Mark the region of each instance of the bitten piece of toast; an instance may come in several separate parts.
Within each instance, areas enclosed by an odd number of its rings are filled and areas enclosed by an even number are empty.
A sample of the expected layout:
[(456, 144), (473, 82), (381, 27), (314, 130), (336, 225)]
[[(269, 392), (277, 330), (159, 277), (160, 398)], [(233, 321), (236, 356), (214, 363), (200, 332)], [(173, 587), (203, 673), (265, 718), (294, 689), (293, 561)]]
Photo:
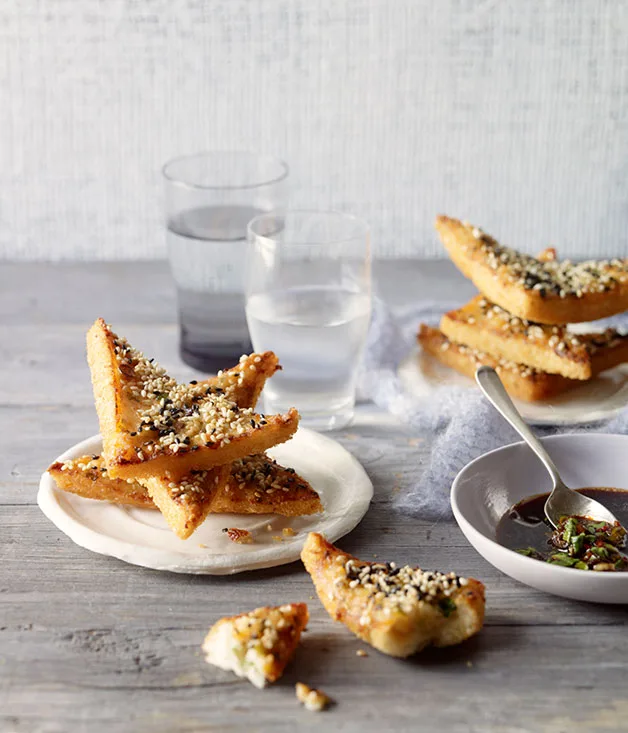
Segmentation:
[[(319, 497), (310, 484), (292, 469), (283, 467), (267, 456), (263, 455), (240, 459), (229, 466), (230, 473), (222, 487), (217, 490), (209, 506), (209, 513), (256, 514), (272, 513), (284, 516), (300, 516), (321, 512), (323, 507)], [(47, 469), (59, 488), (86, 498), (108, 501), (117, 504), (156, 509), (147, 487), (132, 479), (118, 479), (110, 477), (101, 456), (84, 456), (76, 460), (54, 463)], [(177, 482), (164, 483), (164, 489), (170, 488), (173, 495), (172, 501), (176, 501), (175, 495), (183, 493)]]
[(417, 339), (424, 351), (430, 354), (440, 362), (473, 379), (478, 366), (486, 365), (495, 368), (509, 394), (524, 401), (533, 402), (551, 398), (583, 383), (579, 380), (573, 380), (557, 374), (551, 374), (505, 360), (496, 358), (466, 346), (449, 341), (442, 332), (421, 323)]
[(343, 623), (356, 635), (383, 653), (397, 657), (407, 657), (430, 645), (441, 647), (459, 644), (482, 629), (485, 605), (483, 584), (476, 580), (458, 577), (455, 573), (430, 572), (407, 566), (398, 568), (392, 563), (377, 563), (362, 561), (340, 550), (317, 533), (309, 533), (301, 557), (307, 571), (311, 576), (322, 604), (332, 618)]
[(207, 662), (227, 671), (233, 671), (237, 676), (247, 678), (258, 688), (262, 688), (280, 678), (296, 651), (301, 635), (307, 624), (309, 616), (306, 604), (298, 603), (272, 607), (264, 607), (232, 617), (220, 619), (212, 626), (203, 643), (202, 647)]
[(293, 409), (284, 415), (262, 416), (250, 408), (243, 409), (225, 396), (222, 389), (201, 383), (179, 384), (152, 360), (148, 359), (112, 331), (103, 320), (99, 318), (88, 332), (87, 348), (96, 405), (103, 441), (103, 453), (110, 475), (121, 478), (147, 478), (168, 474), (174, 481), (194, 470), (208, 470), (251, 454), (256, 454), (289, 439), (298, 427), (298, 412)]
[(487, 299), (514, 315), (528, 320), (548, 324), (560, 324), (590, 321), (610, 316), (628, 309), (628, 259), (619, 259), (579, 262), (538, 259), (504, 246), (475, 226), (444, 216), (438, 216), (435, 226), (452, 260), (464, 275), (470, 279)]

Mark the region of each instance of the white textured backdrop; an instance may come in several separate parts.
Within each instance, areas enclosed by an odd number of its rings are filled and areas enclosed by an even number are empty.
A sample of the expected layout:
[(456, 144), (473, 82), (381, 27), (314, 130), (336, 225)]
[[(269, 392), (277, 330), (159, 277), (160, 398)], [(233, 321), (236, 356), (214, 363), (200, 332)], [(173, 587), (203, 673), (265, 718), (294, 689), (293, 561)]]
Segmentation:
[(533, 251), (550, 242), (571, 255), (628, 253), (628, 3), (619, 0), (221, 0), (0, 0), (0, 245), (3, 256), (14, 259), (152, 258), (164, 255), (159, 166), (171, 156), (213, 148), (263, 150), (285, 157), (292, 167), (295, 203), (310, 206), (337, 206), (370, 220), (378, 252), (396, 256), (441, 254), (431, 225), (437, 211), (470, 219), (509, 242)]

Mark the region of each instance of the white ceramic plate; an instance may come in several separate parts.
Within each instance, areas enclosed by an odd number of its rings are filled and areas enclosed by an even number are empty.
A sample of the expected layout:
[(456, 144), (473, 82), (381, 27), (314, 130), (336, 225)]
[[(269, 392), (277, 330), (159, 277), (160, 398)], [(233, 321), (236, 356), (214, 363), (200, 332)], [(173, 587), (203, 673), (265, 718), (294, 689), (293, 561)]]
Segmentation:
[[(618, 413), (628, 405), (628, 365), (623, 365), (606, 372), (553, 399), (537, 403), (528, 403), (513, 399), (517, 408), (527, 422), (533, 425), (564, 426), (584, 424), (608, 419)], [(420, 349), (416, 349), (403, 360), (398, 369), (398, 374), (407, 390), (416, 397), (426, 397), (437, 387), (450, 385), (475, 387), (473, 380), (454, 371)]]
[[(78, 545), (98, 553), (111, 556), (135, 565), (181, 573), (222, 575), (285, 564), (298, 559), (308, 531), (322, 532), (333, 542), (352, 530), (367, 512), (373, 493), (373, 486), (365, 471), (355, 458), (334, 440), (301, 427), (291, 440), (267, 452), (282, 465), (293, 468), (306, 479), (319, 494), (324, 507), (324, 513), (302, 517), (281, 517), (277, 515), (210, 515), (199, 529), (185, 542), (175, 536), (157, 510), (126, 507), (84, 498), (59, 490), (47, 472), (42, 475), (37, 503), (46, 516)], [(100, 454), (102, 447), (101, 437), (96, 435), (70, 448), (57, 460), (67, 460), (87, 454)], [(251, 531), (255, 541), (250, 544), (235, 544), (221, 530), (225, 527), (237, 527)], [(281, 530), (290, 526), (297, 535), (284, 538)]]
[[(451, 503), (455, 517), (462, 531), (473, 546), (487, 561), (512, 578), (543, 591), (577, 600), (618, 604), (628, 603), (628, 572), (610, 573), (577, 570), (548, 564), (521, 555), (497, 543), (495, 539), (496, 527), (501, 517), (517, 502), (528, 496), (550, 491), (550, 478), (541, 463), (524, 443), (515, 443), (487, 453), (468, 464), (457, 476), (452, 486)], [(628, 489), (628, 436), (603, 434), (556, 435), (542, 440), (566, 482), (571, 487), (599, 486)]]

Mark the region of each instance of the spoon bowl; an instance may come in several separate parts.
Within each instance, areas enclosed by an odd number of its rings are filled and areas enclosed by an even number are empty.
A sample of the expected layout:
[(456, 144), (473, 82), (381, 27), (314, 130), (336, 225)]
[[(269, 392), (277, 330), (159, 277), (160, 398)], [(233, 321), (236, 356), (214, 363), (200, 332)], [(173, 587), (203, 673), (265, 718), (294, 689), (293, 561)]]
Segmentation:
[(580, 493), (561, 483), (556, 485), (547, 500), (544, 507), (545, 515), (555, 528), (562, 518), (568, 516), (579, 516), (588, 517), (598, 521), (605, 521), (612, 524), (619, 521), (603, 504)]
[(482, 366), (476, 372), (476, 381), (486, 397), (520, 435), (544, 465), (551, 477), (553, 488), (544, 506), (545, 517), (556, 528), (561, 519), (568, 516), (580, 516), (611, 523), (620, 523), (615, 516), (599, 502), (581, 494), (567, 486), (562, 479), (554, 462), (537, 437), (523, 419), (515, 407), (505, 389), (496, 371), (492, 367)]

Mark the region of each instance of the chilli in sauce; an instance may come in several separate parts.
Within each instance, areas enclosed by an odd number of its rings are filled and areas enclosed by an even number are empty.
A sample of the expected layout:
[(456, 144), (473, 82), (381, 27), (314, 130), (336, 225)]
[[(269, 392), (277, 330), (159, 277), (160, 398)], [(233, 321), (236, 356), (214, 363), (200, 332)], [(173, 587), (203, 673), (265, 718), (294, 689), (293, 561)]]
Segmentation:
[(499, 521), (496, 532), (496, 538), (499, 543), (522, 554), (544, 562), (583, 570), (606, 571), (628, 571), (628, 558), (623, 552), (626, 535), (624, 526), (628, 525), (628, 491), (608, 488), (590, 488), (580, 490), (583, 494), (601, 502), (620, 520), (621, 525), (595, 521), (587, 517), (563, 517), (556, 530), (545, 520), (543, 508), (548, 494), (535, 496), (518, 503)]

